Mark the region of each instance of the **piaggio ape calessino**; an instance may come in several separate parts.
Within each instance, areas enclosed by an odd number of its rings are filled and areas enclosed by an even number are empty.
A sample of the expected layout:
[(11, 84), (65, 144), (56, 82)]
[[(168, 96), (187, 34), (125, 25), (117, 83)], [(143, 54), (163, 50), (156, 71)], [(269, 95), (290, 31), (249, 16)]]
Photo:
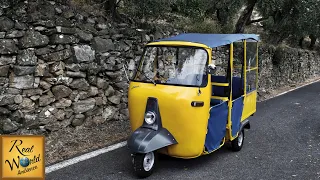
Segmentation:
[(126, 143), (132, 155), (132, 161), (135, 173), (141, 177), (150, 176), (156, 164), (156, 153), (161, 153), (174, 157), (188, 159), (211, 153), (222, 147), (226, 143), (230, 143), (233, 150), (237, 151), (241, 150), (244, 140), (244, 128), (251, 129), (248, 118), (256, 112), (258, 65), (258, 35), (252, 34), (212, 34), (187, 33), (162, 39), (149, 43), (145, 46), (143, 54), (130, 80), (128, 95), (128, 104), (131, 128), (133, 132)]

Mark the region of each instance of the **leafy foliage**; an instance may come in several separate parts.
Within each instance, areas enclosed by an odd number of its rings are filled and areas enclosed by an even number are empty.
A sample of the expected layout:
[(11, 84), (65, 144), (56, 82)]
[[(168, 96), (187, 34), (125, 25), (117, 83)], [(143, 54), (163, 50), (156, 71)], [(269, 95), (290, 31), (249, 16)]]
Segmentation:
[(125, 2), (128, 12), (129, 13), (137, 17), (138, 18), (156, 18), (167, 12), (171, 12), (171, 6), (173, 2), (172, 0), (156, 0), (158, 1), (150, 0), (142, 0), (144, 1), (138, 0), (126, 0)]
[(265, 17), (271, 17), (265, 24), (266, 29), (270, 34), (279, 36), (276, 42), (281, 42), (287, 37), (291, 36), (297, 39), (308, 35), (319, 36), (320, 34), (319, 30), (320, 16), (319, 7), (320, 9), (320, 2), (317, 0), (282, 0), (278, 1), (274, 0), (267, 0), (265, 1), (259, 1), (257, 4), (258, 11)]
[[(263, 26), (264, 31), (269, 34), (274, 43), (280, 43), (289, 37), (298, 40), (306, 36), (310, 36), (313, 41), (320, 35), (320, 1), (318, 0), (142, 0), (93, 0), (103, 2), (116, 9), (119, 7), (119, 1), (122, 1), (122, 12), (130, 17), (138, 19), (146, 19), (153, 20), (163, 18), (169, 13), (175, 13), (191, 19), (192, 26), (186, 26), (192, 31), (196, 31), (195, 27), (199, 27), (199, 32), (210, 32), (233, 33), (231, 32), (240, 33), (245, 32), (245, 28), (253, 23), (260, 22)], [(260, 16), (257, 20), (251, 15), (256, 10)], [(210, 25), (211, 22), (215, 24)]]

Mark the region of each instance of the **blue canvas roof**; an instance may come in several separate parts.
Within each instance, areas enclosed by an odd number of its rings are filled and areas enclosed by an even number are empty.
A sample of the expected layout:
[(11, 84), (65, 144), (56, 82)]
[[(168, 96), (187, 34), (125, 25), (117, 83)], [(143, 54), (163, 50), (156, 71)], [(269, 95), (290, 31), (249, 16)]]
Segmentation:
[(160, 39), (155, 41), (183, 41), (187, 42), (200, 43), (206, 45), (211, 48), (212, 48), (229, 44), (236, 41), (247, 39), (252, 39), (258, 41), (259, 39), (258, 35), (252, 34), (210, 34), (192, 33), (184, 33), (176, 36)]

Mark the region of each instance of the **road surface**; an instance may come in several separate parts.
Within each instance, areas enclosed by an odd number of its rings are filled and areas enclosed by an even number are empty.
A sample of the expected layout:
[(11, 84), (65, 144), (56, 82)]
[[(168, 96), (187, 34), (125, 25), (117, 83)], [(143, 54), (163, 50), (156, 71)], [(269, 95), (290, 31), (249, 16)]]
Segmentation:
[[(146, 179), (170, 179), (174, 180), (183, 179), (248, 180), (278, 180), (282, 179), (313, 180), (320, 180), (320, 82), (317, 82), (286, 94), (257, 104), (257, 113), (251, 119), (251, 129), (245, 131), (245, 137), (244, 146), (240, 152), (233, 152), (225, 147), (209, 155), (190, 160), (184, 160), (161, 156), (157, 167), (152, 176)], [(125, 147), (98, 156), (47, 174), (46, 179), (51, 180), (95, 180), (137, 179), (134, 175), (131, 165), (131, 159), (129, 153)]]

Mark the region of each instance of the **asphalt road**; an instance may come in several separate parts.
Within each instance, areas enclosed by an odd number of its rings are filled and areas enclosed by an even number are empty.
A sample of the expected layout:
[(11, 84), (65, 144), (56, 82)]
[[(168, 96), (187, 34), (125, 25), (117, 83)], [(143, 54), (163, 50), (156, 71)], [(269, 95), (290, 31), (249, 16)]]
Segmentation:
[[(245, 132), (245, 137), (244, 146), (240, 152), (233, 152), (228, 149), (227, 146), (209, 155), (190, 160), (185, 160), (172, 158), (165, 156), (161, 156), (156, 171), (147, 179), (194, 179), (253, 180), (277, 180), (284, 179), (311, 180), (320, 179), (320, 82), (304, 87), (284, 95), (257, 104), (257, 112), (254, 116), (250, 118), (251, 124), (251, 129)], [(116, 150), (59, 170), (48, 174), (46, 179), (51, 180), (67, 180), (124, 179), (136, 179), (133, 173), (130, 156), (126, 148), (121, 148)]]

